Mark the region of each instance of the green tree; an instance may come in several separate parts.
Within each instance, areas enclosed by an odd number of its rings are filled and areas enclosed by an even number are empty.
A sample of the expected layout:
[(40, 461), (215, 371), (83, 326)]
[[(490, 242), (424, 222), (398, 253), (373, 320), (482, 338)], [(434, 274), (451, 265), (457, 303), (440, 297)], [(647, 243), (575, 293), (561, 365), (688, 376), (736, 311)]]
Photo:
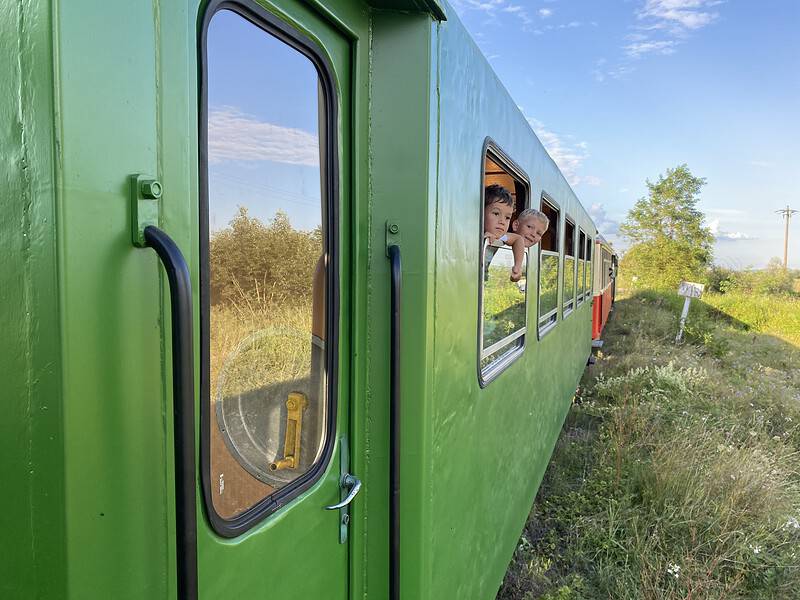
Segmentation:
[(632, 277), (636, 277), (638, 286), (661, 288), (674, 288), (681, 280), (702, 278), (711, 261), (714, 236), (703, 223), (704, 214), (697, 209), (701, 187), (706, 183), (705, 179), (693, 175), (686, 164), (668, 170), (655, 183), (647, 181), (648, 195), (638, 200), (627, 216), (626, 220), (620, 227), (620, 233), (633, 243), (621, 261), (620, 274), (625, 284), (630, 284)]

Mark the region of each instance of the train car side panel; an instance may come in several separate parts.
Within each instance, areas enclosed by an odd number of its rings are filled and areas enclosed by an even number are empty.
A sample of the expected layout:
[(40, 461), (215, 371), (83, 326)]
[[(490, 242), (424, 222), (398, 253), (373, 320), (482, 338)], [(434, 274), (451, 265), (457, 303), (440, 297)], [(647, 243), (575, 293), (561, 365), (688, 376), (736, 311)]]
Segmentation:
[[(530, 177), (530, 201), (536, 208), (543, 191), (557, 199), (562, 210), (559, 231), (567, 214), (586, 230), (595, 230), (570, 188), (452, 11), (439, 27), (440, 132), (436, 259), (435, 377), (430, 417), (433, 426), (430, 493), (434, 576), (427, 582), (425, 598), (492, 598), (497, 591), (533, 501), (590, 350), (591, 304), (585, 301), (564, 320), (560, 312), (555, 327), (537, 342), (535, 284), (539, 276), (535, 259), (529, 265), (528, 333), (523, 354), (482, 390), (475, 371), (476, 335), (482, 208), (482, 150), (488, 136)], [(558, 307), (562, 306), (560, 285)]]
[(615, 299), (616, 267), (616, 255), (613, 248), (599, 235), (594, 246), (593, 267), (593, 294), (592, 339), (599, 339), (606, 324)]

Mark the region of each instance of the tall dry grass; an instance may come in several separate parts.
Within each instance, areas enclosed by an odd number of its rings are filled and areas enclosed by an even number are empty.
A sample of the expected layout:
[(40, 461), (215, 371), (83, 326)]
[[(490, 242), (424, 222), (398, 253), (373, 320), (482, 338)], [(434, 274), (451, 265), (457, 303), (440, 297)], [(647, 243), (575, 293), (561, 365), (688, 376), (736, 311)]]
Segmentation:
[[(210, 378), (212, 394), (216, 397), (262, 388), (275, 383), (308, 377), (311, 366), (311, 301), (303, 298), (294, 303), (286, 302), (279, 303), (256, 299), (247, 299), (243, 296), (239, 301), (212, 307), (210, 320), (211, 336), (210, 358), (211, 368)], [(220, 382), (220, 375), (224, 368), (224, 380)]]
[(760, 333), (719, 312), (696, 309), (688, 344), (674, 345), (679, 301), (661, 294), (645, 293), (618, 301), (598, 363), (586, 372), (581, 402), (573, 407), (498, 598), (595, 599), (788, 599), (800, 597), (800, 371), (800, 350), (782, 337)]

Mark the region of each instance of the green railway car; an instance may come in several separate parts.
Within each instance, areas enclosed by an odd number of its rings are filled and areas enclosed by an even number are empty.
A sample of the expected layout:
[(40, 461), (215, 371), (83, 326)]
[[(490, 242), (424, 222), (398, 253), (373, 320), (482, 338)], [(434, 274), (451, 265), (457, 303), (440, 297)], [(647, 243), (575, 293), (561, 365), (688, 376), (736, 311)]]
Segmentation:
[[(0, 421), (3, 553), (0, 598), (103, 599), (491, 599), (499, 588), (591, 349), (594, 224), (450, 7), (436, 0), (277, 0), (110, 2), (27, 0), (5, 5), (0, 13), (2, 203), (0, 207), (0, 308), (3, 417)], [(503, 188), (514, 202), (508, 221), (515, 232), (525, 209), (539, 209), (550, 221), (540, 243), (523, 248), (485, 233), (486, 189)]]

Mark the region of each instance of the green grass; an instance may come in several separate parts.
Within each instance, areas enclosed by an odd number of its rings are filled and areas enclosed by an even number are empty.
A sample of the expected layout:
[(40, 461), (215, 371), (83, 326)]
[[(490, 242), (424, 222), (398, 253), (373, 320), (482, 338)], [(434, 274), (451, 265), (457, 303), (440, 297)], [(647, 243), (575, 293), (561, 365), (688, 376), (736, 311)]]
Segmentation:
[(708, 294), (703, 298), (704, 303), (726, 315), (731, 319), (739, 322), (742, 326), (756, 331), (773, 334), (795, 344), (800, 344), (800, 298), (796, 295), (769, 295), (765, 294), (751, 295), (740, 292), (729, 292), (722, 294)]
[(266, 387), (272, 384), (309, 377), (311, 358), (311, 302), (302, 298), (297, 304), (249, 301), (212, 306), (210, 322), (211, 332), (210, 358), (212, 398), (223, 397)]
[(526, 322), (524, 287), (526, 283), (524, 278), (519, 283), (510, 281), (510, 269), (503, 266), (497, 266), (491, 265), (488, 270), (488, 276), (484, 284), (483, 297), (483, 307), (484, 349), (523, 327)]
[(571, 410), (498, 599), (768, 599), (797, 598), (800, 585), (800, 353), (797, 346), (796, 300), (782, 297), (709, 296), (704, 303), (693, 302), (687, 329), (687, 343), (674, 345), (681, 298), (646, 291), (618, 302), (605, 335), (606, 343), (596, 365), (586, 371), (579, 401)]

